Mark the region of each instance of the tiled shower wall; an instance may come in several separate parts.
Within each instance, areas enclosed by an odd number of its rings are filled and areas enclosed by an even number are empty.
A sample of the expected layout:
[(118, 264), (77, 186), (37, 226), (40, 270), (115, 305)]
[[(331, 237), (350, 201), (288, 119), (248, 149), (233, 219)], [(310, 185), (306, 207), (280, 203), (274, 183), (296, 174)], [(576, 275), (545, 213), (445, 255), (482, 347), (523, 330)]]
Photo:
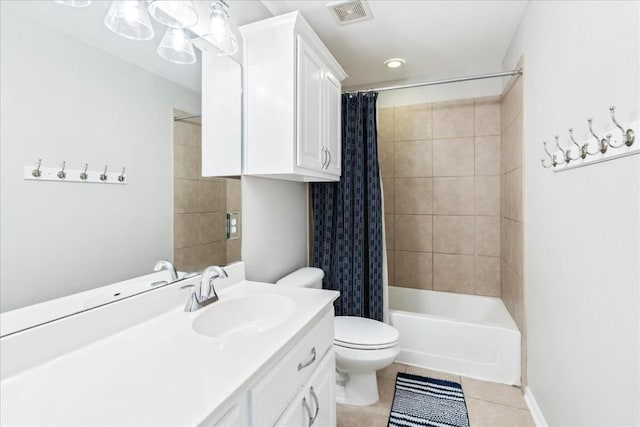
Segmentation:
[[(240, 179), (201, 178), (201, 125), (195, 120), (174, 122), (174, 259), (174, 263), (180, 271), (197, 271), (211, 265), (225, 265), (240, 259), (240, 239), (226, 240), (226, 211), (240, 211)], [(174, 115), (184, 115), (184, 113), (176, 110)]]
[(378, 116), (379, 157), (385, 198), (385, 227), (387, 239), (390, 284), (396, 286), (492, 296), (500, 296), (500, 149), (501, 117), (499, 96), (429, 104), (410, 105), (379, 109)]
[(502, 191), (501, 208), (501, 296), (507, 308), (521, 332), (522, 340), (522, 384), (526, 385), (526, 340), (527, 334), (524, 298), (523, 249), (523, 126), (523, 78), (517, 78), (508, 85), (501, 102), (502, 119), (501, 170), (501, 187)]

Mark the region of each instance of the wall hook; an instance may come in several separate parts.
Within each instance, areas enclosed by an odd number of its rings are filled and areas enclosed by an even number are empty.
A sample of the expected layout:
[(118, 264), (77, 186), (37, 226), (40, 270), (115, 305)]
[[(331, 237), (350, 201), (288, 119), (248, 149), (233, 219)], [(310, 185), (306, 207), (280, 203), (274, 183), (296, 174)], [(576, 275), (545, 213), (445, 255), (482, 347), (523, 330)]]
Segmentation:
[(88, 177), (87, 171), (88, 169), (88, 163), (85, 163), (85, 166), (83, 172), (81, 172), (79, 176), (81, 178), (79, 179), (86, 180)]
[(104, 182), (108, 180), (107, 173), (108, 165), (105, 165), (104, 171), (99, 177), (100, 180)]
[(609, 110), (610, 112), (611, 119), (617, 128), (621, 131), (622, 135), (622, 143), (616, 145), (612, 144), (610, 140), (608, 141), (609, 145), (613, 148), (619, 148), (625, 145), (629, 147), (633, 144), (635, 138), (634, 133), (632, 129), (625, 130), (617, 121), (615, 117), (615, 106), (610, 106)]
[(122, 173), (117, 178), (119, 182), (124, 182), (126, 178), (125, 177), (125, 167), (122, 168)]
[(40, 159), (39, 158), (37, 167), (31, 172), (32, 176), (36, 178), (40, 178), (42, 174), (41, 170), (41, 165), (42, 159)]
[(573, 128), (569, 128), (569, 134), (571, 142), (577, 147), (579, 155), (575, 158), (571, 158), (571, 160), (578, 160), (579, 158), (584, 159), (586, 158), (587, 154), (586, 147), (586, 143), (584, 146), (580, 146), (577, 141), (575, 141), (573, 134)]
[(61, 179), (65, 179), (66, 178), (66, 174), (65, 170), (66, 166), (66, 162), (64, 161), (63, 160), (61, 170), (57, 172), (57, 177)]
[(596, 140), (597, 145), (598, 149), (596, 152), (592, 153), (588, 151), (588, 144), (585, 145), (585, 149), (588, 155), (594, 155), (599, 152), (603, 154), (606, 153), (608, 147), (611, 134), (607, 134), (606, 138), (600, 139), (594, 132), (592, 128), (592, 122), (593, 122), (592, 118), (588, 118), (588, 124), (589, 130), (591, 134)]
[(551, 154), (548, 150), (547, 145), (547, 141), (543, 142), (543, 148), (548, 157), (550, 158), (551, 162), (548, 166), (544, 163), (544, 160), (541, 160), (543, 167), (548, 168), (557, 166), (557, 162), (554, 155)]
[(570, 156), (568, 151), (563, 149), (560, 145), (559, 142), (559, 135), (557, 135), (553, 138), (555, 138), (555, 144), (558, 149), (562, 152), (564, 159), (565, 163), (569, 163), (571, 160)]

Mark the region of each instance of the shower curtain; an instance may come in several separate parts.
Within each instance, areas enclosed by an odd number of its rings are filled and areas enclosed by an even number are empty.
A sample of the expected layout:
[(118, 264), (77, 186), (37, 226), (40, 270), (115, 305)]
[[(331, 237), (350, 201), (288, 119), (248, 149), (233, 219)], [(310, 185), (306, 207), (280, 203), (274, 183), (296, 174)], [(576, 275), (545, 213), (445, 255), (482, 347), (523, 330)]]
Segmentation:
[(382, 192), (377, 149), (376, 110), (377, 92), (342, 94), (342, 176), (338, 183), (310, 183), (313, 224), (312, 264), (325, 272), (323, 283), (325, 289), (338, 290), (341, 294), (335, 305), (336, 315), (364, 317), (383, 321), (384, 301), (383, 277), (386, 280), (386, 268), (383, 257), (383, 229)]

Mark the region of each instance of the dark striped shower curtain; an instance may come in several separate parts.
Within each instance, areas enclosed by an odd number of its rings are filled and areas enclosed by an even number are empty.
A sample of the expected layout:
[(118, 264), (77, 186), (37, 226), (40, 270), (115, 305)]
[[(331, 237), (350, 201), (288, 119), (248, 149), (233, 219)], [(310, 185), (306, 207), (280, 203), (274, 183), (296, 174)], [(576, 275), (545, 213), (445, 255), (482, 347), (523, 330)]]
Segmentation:
[(335, 304), (336, 316), (356, 316), (382, 320), (383, 316), (383, 257), (381, 188), (377, 149), (376, 110), (377, 92), (342, 94), (342, 173), (340, 183), (314, 183), (310, 184), (313, 214), (313, 231), (312, 264), (326, 272), (323, 284), (324, 289), (338, 290), (342, 294)]

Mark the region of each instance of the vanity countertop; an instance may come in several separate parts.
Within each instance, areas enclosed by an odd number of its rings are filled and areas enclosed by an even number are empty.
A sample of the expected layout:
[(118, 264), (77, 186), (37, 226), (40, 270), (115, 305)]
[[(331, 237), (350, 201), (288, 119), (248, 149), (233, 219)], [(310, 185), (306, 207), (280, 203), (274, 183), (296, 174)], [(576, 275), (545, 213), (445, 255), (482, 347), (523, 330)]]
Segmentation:
[[(183, 304), (149, 320), (4, 379), (0, 384), (0, 425), (195, 425), (214, 420), (243, 387), (257, 378), (261, 369), (282, 355), (288, 344), (295, 343), (330, 306), (338, 296), (338, 292), (287, 287), (244, 281), (219, 291), (220, 300), (258, 294), (274, 294), (288, 297), (296, 303), (293, 312), (286, 321), (268, 330), (254, 334), (237, 334), (219, 338), (211, 338), (195, 333), (191, 321), (204, 310), (215, 309), (215, 304), (193, 313), (183, 312)], [(185, 302), (188, 295), (184, 293), (180, 301)]]

